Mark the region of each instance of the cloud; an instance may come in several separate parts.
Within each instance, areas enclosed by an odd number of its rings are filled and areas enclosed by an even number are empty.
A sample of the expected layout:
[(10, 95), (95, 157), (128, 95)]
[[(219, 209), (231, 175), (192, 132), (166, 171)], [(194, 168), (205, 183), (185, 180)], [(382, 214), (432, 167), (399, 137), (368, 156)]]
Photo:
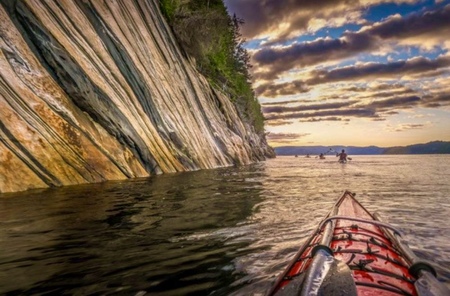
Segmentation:
[(280, 143), (288, 143), (296, 141), (302, 138), (306, 137), (310, 135), (310, 133), (268, 133), (266, 136), (269, 141), (274, 141)]
[(427, 127), (430, 125), (424, 124), (416, 124), (406, 123), (404, 124), (400, 124), (395, 126), (387, 125), (387, 130), (393, 132), (404, 132), (410, 130), (422, 129)]
[(272, 114), (266, 115), (265, 120), (289, 120), (296, 119), (313, 118), (333, 116), (361, 117), (374, 118), (379, 117), (373, 109), (361, 108), (356, 108), (352, 109), (343, 109), (320, 111), (304, 113), (288, 113)]
[(370, 84), (371, 90), (378, 91), (383, 91), (388, 90), (392, 91), (393, 90), (404, 89), (404, 85), (400, 83), (379, 83), (375, 82)]
[(278, 48), (271, 47), (262, 49), (256, 52), (252, 57), (252, 62), (258, 67), (262, 67), (270, 65), (270, 70), (266, 70), (262, 73), (255, 71), (254, 75), (255, 79), (263, 79), (267, 80), (277, 78), (281, 73), (297, 67), (304, 67), (309, 65), (313, 65), (327, 61), (338, 60), (352, 56), (364, 50), (369, 50), (375, 47), (374, 40), (365, 37), (365, 35), (361, 35), (359, 39), (354, 37), (347, 39), (347, 37), (337, 39), (321, 38), (311, 42), (306, 42), (292, 45), (288, 47)]
[(293, 121), (285, 120), (282, 119), (278, 120), (272, 120), (267, 122), (267, 125), (274, 126), (279, 126), (292, 125), (293, 123)]
[(444, 93), (439, 93), (429, 94), (423, 97), (423, 107), (434, 108), (445, 106), (449, 106), (450, 104), (450, 93), (446, 92), (442, 92)]
[(361, 6), (358, 0), (304, 0), (300, 1), (296, 0), (224, 0), (230, 14), (235, 14), (245, 20), (242, 30), (243, 35), (247, 38), (255, 38), (264, 36), (268, 36), (273, 39), (283, 39), (290, 36), (295, 32), (300, 32), (313, 29), (319, 29), (326, 25), (341, 25), (343, 21), (350, 22), (358, 22), (360, 18), (360, 10)]
[(403, 44), (413, 44), (429, 48), (436, 44), (440, 44), (448, 38), (445, 36), (450, 36), (450, 4), (441, 9), (433, 11), (426, 11), (421, 14), (413, 14), (405, 18), (398, 15), (392, 16), (385, 21), (362, 30), (370, 33), (370, 35), (377, 36), (385, 40), (388, 39), (394, 39), (403, 40)]
[(338, 81), (363, 79), (372, 78), (394, 78), (398, 76), (417, 74), (421, 74), (437, 70), (440, 68), (449, 67), (450, 65), (450, 56), (441, 56), (434, 60), (422, 57), (415, 57), (411, 59), (403, 61), (398, 61), (384, 64), (371, 62), (371, 63), (362, 64), (329, 70), (314, 71), (314, 77), (305, 82), (308, 85), (313, 85)]
[[(365, 103), (363, 102), (351, 101), (335, 103), (329, 103), (308, 105), (292, 106), (276, 106), (264, 107), (263, 110), (267, 123), (271, 126), (273, 121), (279, 121), (298, 120), (301, 122), (338, 121), (349, 121), (348, 117), (353, 117), (366, 118), (378, 121), (385, 120), (385, 116), (397, 114), (399, 109), (409, 109), (423, 104), (423, 100), (418, 96), (400, 96), (382, 100), (374, 100)], [(429, 99), (428, 104), (436, 103)], [(280, 122), (276, 125), (282, 125)]]
[(348, 101), (346, 102), (329, 103), (319, 104), (308, 105), (288, 106), (283, 106), (263, 107), (262, 109), (264, 113), (285, 113), (290, 112), (309, 111), (313, 110), (314, 111), (328, 109), (336, 109), (340, 108), (347, 107), (357, 102), (355, 101)]
[(223, 0), (230, 14), (235, 14), (240, 18), (244, 19), (245, 23), (242, 28), (242, 32), (245, 38), (251, 39), (258, 38), (268, 38), (273, 41), (279, 41), (306, 32), (315, 32), (325, 27), (338, 27), (348, 24), (366, 24), (363, 16), (368, 7), (384, 3), (416, 3), (421, 0), (320, 0), (322, 1), (313, 0)]
[(261, 104), (262, 107), (273, 106), (279, 106), (294, 103), (299, 103), (303, 102), (300, 100), (290, 100), (278, 101), (278, 100), (274, 102), (266, 102)]
[(412, 107), (418, 105), (421, 100), (421, 98), (417, 96), (407, 96), (405, 97), (396, 97), (384, 100), (374, 101), (368, 104), (364, 105), (364, 108), (368, 108), (372, 109), (383, 110), (394, 108), (396, 109), (401, 108), (403, 109)]
[(304, 119), (300, 119), (299, 122), (313, 122), (330, 121), (339, 121), (348, 122), (351, 120), (347, 118), (338, 117), (334, 116), (332, 117), (326, 117), (314, 118)]
[[(275, 97), (282, 94), (291, 95), (305, 93), (307, 89), (311, 90), (313, 86), (329, 84), (328, 88), (317, 94), (316, 98), (329, 99), (333, 96), (337, 100), (346, 100), (338, 102), (323, 104), (304, 105), (295, 107), (283, 105), (305, 102), (308, 100), (288, 100), (275, 103), (264, 104), (262, 109), (264, 113), (274, 113), (329, 109), (346, 107), (355, 104), (357, 100), (376, 99), (372, 105), (361, 103), (365, 108), (380, 108), (381, 104), (378, 98), (384, 98), (385, 108), (398, 106), (398, 102), (404, 103), (408, 100), (419, 103), (420, 97), (425, 97), (420, 105), (428, 107), (436, 107), (448, 105), (449, 89), (446, 85), (449, 78), (437, 82), (431, 81), (426, 83), (427, 90), (418, 88), (417, 82), (411, 82), (411, 86), (415, 86), (415, 90), (405, 85), (405, 77), (412, 76), (429, 77), (426, 74), (439, 72), (440, 67), (446, 68), (450, 66), (450, 56), (441, 56), (434, 60), (418, 57), (407, 60), (383, 64), (379, 63), (366, 63), (329, 70), (313, 71), (309, 74), (311, 78), (306, 81), (293, 81), (288, 83), (276, 84), (266, 83), (262, 84), (257, 88), (267, 97)], [(403, 78), (403, 83), (366, 83), (372, 79), (396, 79)], [(336, 83), (347, 82), (357, 83), (359, 80), (364, 85), (354, 86), (337, 86)], [(351, 96), (352, 100), (345, 99)], [(330, 91), (335, 94), (330, 95)]]
[[(415, 91), (411, 89), (400, 89), (396, 90), (386, 91), (377, 92), (370, 94), (365, 98), (380, 98), (378, 97), (384, 98), (388, 98), (401, 95), (416, 94), (416, 91)], [(367, 88), (366, 91), (368, 90)]]
[(310, 91), (306, 84), (301, 81), (294, 81), (290, 82), (277, 84), (270, 83), (262, 84), (255, 89), (255, 93), (260, 96), (273, 97), (282, 96), (300, 93)]
[[(325, 126), (337, 134), (343, 132), (332, 128), (347, 125), (348, 130), (362, 130), (372, 121), (384, 121), (395, 120), (395, 124), (387, 125), (390, 132), (405, 132), (404, 139), (414, 134), (424, 136), (419, 130), (431, 127), (445, 130), (445, 114), (450, 108), (450, 2), (438, 0), (430, 1), (414, 0), (225, 0), (231, 14), (235, 12), (246, 21), (242, 29), (245, 37), (252, 40), (246, 45), (251, 49), (252, 76), (256, 86), (255, 92), (260, 99), (267, 129), (282, 130), (284, 125), (293, 125), (288, 128), (295, 131), (296, 126), (315, 126), (315, 130)], [(270, 142), (304, 142), (308, 134), (277, 133), (267, 137)], [(431, 123), (422, 123), (412, 116), (426, 112), (444, 122), (433, 127)], [(388, 138), (393, 134), (380, 132), (379, 137)], [(434, 108), (441, 108), (445, 112), (435, 112)], [(389, 15), (394, 10), (400, 14)], [(372, 141), (378, 136), (374, 136), (367, 140)], [(324, 141), (330, 140), (323, 134)], [(383, 5), (394, 3), (403, 5)]]
[(278, 47), (266, 47), (254, 53), (252, 57), (252, 61), (255, 65), (255, 69), (259, 67), (264, 67), (264, 73), (260, 74), (255, 70), (255, 78), (259, 78), (261, 74), (266, 79), (274, 79), (282, 73), (294, 68), (303, 67), (323, 63), (326, 61), (336, 61), (355, 56), (356, 54), (366, 52), (378, 50), (385, 46), (387, 41), (397, 42), (397, 45), (409, 45), (424, 46), (428, 48), (446, 42), (450, 33), (450, 5), (446, 5), (443, 9), (432, 11), (427, 11), (420, 14), (413, 14), (407, 17), (393, 16), (384, 21), (363, 28), (357, 32), (345, 32), (341, 38), (334, 39), (328, 38), (320, 38), (313, 41), (298, 43), (294, 43), (290, 46)]

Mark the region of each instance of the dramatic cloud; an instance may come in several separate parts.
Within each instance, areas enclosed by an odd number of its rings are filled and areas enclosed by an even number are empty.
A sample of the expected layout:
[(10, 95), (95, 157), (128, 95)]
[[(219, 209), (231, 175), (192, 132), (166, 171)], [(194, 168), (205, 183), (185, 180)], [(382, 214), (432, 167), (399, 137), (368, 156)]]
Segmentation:
[(421, 99), (419, 97), (415, 96), (408, 96), (406, 97), (397, 97), (385, 100), (381, 100), (372, 102), (364, 106), (364, 108), (367, 108), (381, 110), (390, 109), (392, 108), (399, 109), (411, 108), (412, 106), (416, 106), (420, 101)]
[[(436, 71), (441, 67), (445, 68), (450, 66), (450, 56), (441, 56), (434, 60), (421, 57), (414, 58), (404, 61), (399, 61), (385, 64), (375, 63), (357, 64), (357, 65), (329, 70), (314, 71), (308, 75), (313, 77), (306, 81), (295, 81), (279, 84), (263, 83), (257, 89), (267, 97), (276, 97), (282, 93), (284, 95), (291, 95), (304, 93), (315, 85), (348, 81), (354, 82), (361, 81), (366, 81), (369, 79), (391, 79), (417, 75), (421, 77), (428, 76), (424, 74)], [(341, 89), (334, 89), (334, 95), (324, 96), (329, 99), (343, 99), (350, 96), (348, 92), (355, 92), (361, 94), (355, 97), (360, 99), (395, 98), (386, 102), (393, 103), (400, 97), (415, 98), (424, 94), (418, 92), (399, 83), (387, 84), (385, 83), (372, 86), (358, 87), (354, 86)], [(347, 101), (330, 104), (319, 104), (310, 106), (306, 104), (295, 108), (291, 107), (281, 107), (285, 104), (295, 103), (295, 101), (283, 101), (276, 103), (262, 105), (264, 113), (275, 112), (291, 112), (304, 110), (308, 110), (314, 108), (318, 110), (322, 109), (339, 108), (356, 102)], [(427, 94), (425, 102), (427, 107), (438, 106), (445, 102), (446, 94), (446, 88), (441, 91)]]
[(313, 78), (305, 82), (308, 85), (312, 85), (332, 82), (336, 81), (351, 80), (366, 79), (372, 77), (376, 78), (401, 76), (405, 75), (420, 74), (436, 70), (440, 68), (445, 68), (450, 66), (450, 56), (445, 56), (432, 60), (421, 57), (412, 58), (412, 59), (404, 61), (399, 61), (385, 64), (375, 63), (369, 63), (341, 68), (328, 71), (316, 71)]
[[(372, 142), (376, 137), (381, 142), (402, 140), (417, 134), (429, 140), (437, 135), (442, 135), (443, 140), (450, 140), (450, 38), (450, 0), (285, 0), (225, 0), (230, 13), (235, 13), (246, 21), (243, 30), (251, 56), (253, 83), (264, 113), (267, 131), (277, 134), (269, 137), (269, 141), (280, 144), (283, 140), (293, 143), (340, 141), (345, 138), (355, 142), (364, 142), (357, 135), (364, 135), (368, 129), (378, 132), (366, 140)], [(307, 141), (301, 136), (285, 132), (300, 130), (305, 126), (310, 128)], [(399, 131), (403, 131), (402, 137), (394, 136)], [(433, 120), (433, 125), (426, 121)]]
[(416, 44), (421, 41), (426, 42), (430, 39), (433, 41), (448, 37), (444, 36), (450, 36), (450, 5), (447, 5), (443, 10), (429, 11), (422, 14), (414, 14), (406, 18), (403, 18), (398, 15), (394, 15), (384, 22), (375, 24), (375, 25), (361, 31), (366, 32), (373, 36), (377, 36), (383, 39), (389, 39), (410, 40)]
[[(255, 69), (270, 65), (270, 71), (265, 70), (264, 75), (264, 79), (274, 79), (282, 73), (291, 69), (325, 62), (323, 57), (327, 57), (325, 61), (334, 61), (352, 57), (356, 54), (376, 50), (385, 45), (384, 41), (389, 40), (393, 40), (401, 43), (402, 39), (406, 43), (412, 43), (420, 46), (432, 40), (442, 42), (447, 40), (446, 36), (450, 36), (450, 5), (447, 5), (443, 10), (431, 11), (420, 14), (414, 14), (405, 18), (398, 16), (392, 17), (383, 22), (377, 23), (371, 26), (366, 26), (358, 32), (345, 32), (342, 37), (337, 39), (321, 38), (309, 42), (295, 43), (290, 46), (280, 47), (269, 47), (261, 49), (254, 54), (252, 60), (255, 65)], [(259, 77), (258, 71), (255, 71), (255, 78)]]
[(225, 3), (230, 13), (235, 14), (245, 20), (245, 24), (242, 31), (246, 38), (251, 38), (267, 36), (272, 36), (272, 38), (281, 39), (291, 36), (292, 32), (305, 31), (309, 28), (319, 29), (325, 25), (329, 24), (342, 25), (342, 20), (349, 22), (358, 22), (360, 14), (359, 12), (361, 5), (358, 0), (304, 0), (300, 1), (296, 0), (224, 0)]
[(266, 71), (261, 75), (256, 70), (254, 75), (256, 79), (276, 79), (282, 73), (291, 69), (312, 65), (324, 62), (324, 57), (326, 57), (326, 61), (338, 60), (352, 56), (365, 50), (369, 50), (374, 48), (376, 43), (375, 40), (369, 38), (365, 35), (360, 35), (361, 39), (354, 36), (350, 38), (344, 37), (340, 39), (334, 39), (322, 38), (314, 41), (297, 44), (288, 47), (278, 48), (264, 48), (254, 54), (252, 60), (256, 67), (262, 67), (270, 65), (270, 71)]
[(331, 121), (342, 120), (342, 116), (351, 117), (364, 117), (379, 120), (384, 120), (383, 116), (395, 114), (398, 112), (391, 110), (408, 109), (418, 105), (421, 103), (421, 98), (417, 96), (407, 96), (403, 97), (395, 97), (383, 100), (377, 100), (367, 103), (360, 103), (356, 104), (356, 101), (352, 101), (339, 103), (309, 105), (301, 106), (282, 106), (266, 107), (262, 109), (266, 115), (266, 119), (269, 123), (274, 120), (288, 120), (299, 119), (303, 122)]
[(306, 32), (314, 32), (326, 27), (339, 27), (349, 23), (356, 24), (362, 24), (366, 23), (362, 16), (367, 8), (382, 3), (415, 3), (421, 0), (322, 0), (320, 1), (314, 0), (224, 0), (230, 14), (235, 14), (239, 17), (244, 19), (245, 23), (242, 29), (243, 35), (249, 39), (267, 37), (273, 40), (282, 40), (291, 37), (295, 34), (300, 34)]

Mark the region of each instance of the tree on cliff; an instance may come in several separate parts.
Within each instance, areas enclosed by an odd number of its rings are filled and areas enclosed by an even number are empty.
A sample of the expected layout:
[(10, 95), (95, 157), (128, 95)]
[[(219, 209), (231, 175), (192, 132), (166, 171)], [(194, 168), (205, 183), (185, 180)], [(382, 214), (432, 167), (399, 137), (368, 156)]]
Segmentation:
[(234, 48), (234, 60), (236, 64), (235, 66), (238, 72), (242, 74), (249, 80), (251, 79), (250, 70), (252, 66), (250, 63), (250, 57), (247, 50), (245, 49), (244, 44), (246, 41), (242, 36), (240, 31), (240, 27), (244, 24), (244, 19), (239, 18), (235, 15), (232, 16), (230, 26), (232, 29)]
[(188, 57), (194, 59), (200, 72), (208, 78), (210, 83), (228, 94), (241, 112), (260, 134), (264, 132), (263, 117), (259, 103), (252, 88), (250, 78), (250, 57), (244, 46), (245, 40), (240, 32), (240, 28), (244, 21), (236, 16), (229, 16), (222, 0), (160, 0), (160, 6), (178, 41)]

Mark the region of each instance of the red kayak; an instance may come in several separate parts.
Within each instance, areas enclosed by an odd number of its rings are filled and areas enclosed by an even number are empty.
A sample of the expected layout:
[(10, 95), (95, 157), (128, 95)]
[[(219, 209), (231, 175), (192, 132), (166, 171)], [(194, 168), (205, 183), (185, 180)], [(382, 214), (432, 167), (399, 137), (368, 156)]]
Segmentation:
[(448, 288), (436, 279), (436, 273), (431, 263), (416, 257), (401, 237), (401, 232), (389, 224), (382, 222), (378, 215), (372, 215), (355, 199), (355, 195), (347, 190), (338, 200), (331, 211), (301, 248), (288, 267), (278, 279), (267, 295), (322, 295), (326, 296), (381, 295), (389, 295), (450, 296)]

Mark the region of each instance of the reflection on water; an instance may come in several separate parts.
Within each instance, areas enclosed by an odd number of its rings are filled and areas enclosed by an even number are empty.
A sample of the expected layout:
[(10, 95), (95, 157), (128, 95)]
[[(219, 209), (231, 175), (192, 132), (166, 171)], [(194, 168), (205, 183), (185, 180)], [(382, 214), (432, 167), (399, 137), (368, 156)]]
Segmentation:
[[(450, 213), (450, 156), (371, 156), (354, 156), (352, 162), (342, 165), (330, 158), (325, 160), (283, 157), (241, 168), (230, 168), (160, 176), (151, 178), (3, 195), (0, 201), (0, 294), (68, 294), (77, 295), (96, 294), (133, 295), (137, 293), (151, 295), (263, 295), (311, 231), (326, 214), (336, 199), (346, 189), (356, 192), (358, 199), (372, 211), (379, 210), (385, 218), (406, 232), (411, 246), (421, 257), (440, 262), (442, 266), (450, 266), (450, 230), (446, 222)], [(442, 271), (440, 279), (450, 284), (450, 274)]]
[(261, 202), (261, 184), (257, 180), (262, 174), (252, 167), (243, 169), (226, 169), (160, 176), (154, 178), (81, 186), (11, 195), (1, 200), (0, 285), (0, 292), (29, 294), (40, 293), (61, 293), (85, 295), (91, 293), (134, 293), (141, 291), (178, 295), (200, 292), (205, 293), (234, 282), (235, 277), (232, 259), (253, 251), (246, 248), (248, 241), (238, 241), (229, 243), (225, 240), (197, 237), (193, 239), (184, 239), (198, 232), (206, 232), (234, 227), (251, 215), (254, 205)]

